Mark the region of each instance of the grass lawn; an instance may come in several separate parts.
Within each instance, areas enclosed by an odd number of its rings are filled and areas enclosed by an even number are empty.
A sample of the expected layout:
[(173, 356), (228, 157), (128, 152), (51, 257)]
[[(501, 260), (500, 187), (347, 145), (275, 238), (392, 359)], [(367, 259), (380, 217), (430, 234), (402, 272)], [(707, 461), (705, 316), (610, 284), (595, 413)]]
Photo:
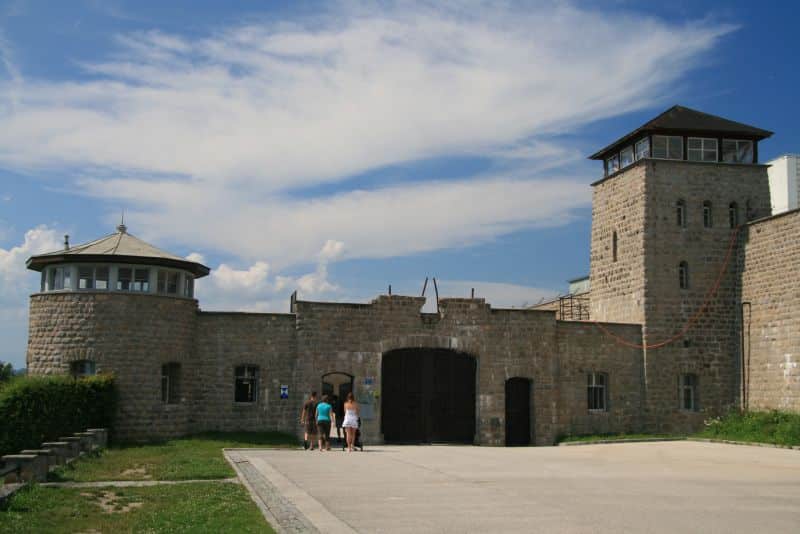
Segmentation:
[(800, 414), (775, 411), (769, 412), (749, 412), (745, 413), (733, 412), (721, 418), (712, 419), (706, 423), (706, 429), (697, 435), (698, 437), (736, 441), (769, 443), (787, 446), (800, 446)]
[(28, 487), (15, 494), (4, 510), (0, 510), (0, 532), (29, 533), (112, 533), (135, 532), (206, 533), (274, 533), (243, 487), (235, 483), (204, 483), (134, 488), (47, 488), (39, 486)]
[(50, 480), (83, 482), (121, 480), (167, 480), (216, 479), (232, 477), (236, 475), (222, 456), (222, 448), (245, 447), (294, 447), (298, 445), (296, 437), (281, 433), (270, 432), (266, 433), (210, 433), (172, 440), (158, 444), (114, 446), (94, 456), (84, 458), (51, 473)]
[(563, 436), (558, 439), (558, 443), (567, 442), (584, 442), (607, 441), (621, 440), (638, 439), (660, 439), (684, 437), (684, 436), (665, 434), (655, 434), (632, 433), (628, 434), (600, 434), (577, 436)]

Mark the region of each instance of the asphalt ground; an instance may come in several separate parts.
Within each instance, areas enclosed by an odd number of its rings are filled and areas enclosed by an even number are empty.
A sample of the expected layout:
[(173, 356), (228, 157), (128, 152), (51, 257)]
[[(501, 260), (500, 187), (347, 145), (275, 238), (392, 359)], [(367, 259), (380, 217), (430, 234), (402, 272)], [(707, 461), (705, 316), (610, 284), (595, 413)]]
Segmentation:
[(561, 447), (502, 448), (462, 446), (371, 446), (364, 452), (281, 450), (237, 450), (240, 458), (269, 483), (258, 486), (279, 493), (283, 502), (321, 532), (438, 532), (554, 532), (584, 533), (611, 532), (699, 532), (707, 533), (800, 532), (800, 451), (682, 441)]

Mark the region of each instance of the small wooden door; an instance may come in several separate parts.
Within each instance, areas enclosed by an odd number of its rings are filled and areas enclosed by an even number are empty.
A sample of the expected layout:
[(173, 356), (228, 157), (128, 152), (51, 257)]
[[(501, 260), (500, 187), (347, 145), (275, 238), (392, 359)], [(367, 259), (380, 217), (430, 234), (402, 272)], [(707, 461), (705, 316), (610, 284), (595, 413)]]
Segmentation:
[(506, 446), (526, 446), (531, 444), (531, 419), (530, 415), (531, 393), (531, 379), (515, 377), (507, 380), (505, 385), (506, 403)]

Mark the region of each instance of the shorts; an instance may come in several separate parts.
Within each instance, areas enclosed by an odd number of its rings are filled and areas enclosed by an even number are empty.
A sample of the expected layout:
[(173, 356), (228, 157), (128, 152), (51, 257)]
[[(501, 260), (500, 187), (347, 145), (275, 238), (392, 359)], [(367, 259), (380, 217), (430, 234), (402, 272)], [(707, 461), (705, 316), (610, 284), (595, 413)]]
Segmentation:
[(305, 423), (305, 433), (309, 434), (310, 435), (315, 435), (317, 432), (317, 426), (316, 422), (312, 419), (308, 419)]
[(331, 420), (324, 421), (326, 420), (317, 420), (317, 426), (319, 430), (319, 435), (321, 440), (326, 442), (329, 438), (331, 427)]

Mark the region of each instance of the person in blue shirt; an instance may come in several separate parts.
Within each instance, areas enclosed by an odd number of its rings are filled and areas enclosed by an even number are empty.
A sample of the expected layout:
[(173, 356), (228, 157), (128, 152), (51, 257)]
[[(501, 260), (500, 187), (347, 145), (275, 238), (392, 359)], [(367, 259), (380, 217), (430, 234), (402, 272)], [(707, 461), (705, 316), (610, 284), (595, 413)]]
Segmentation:
[(331, 428), (332, 418), (335, 423), (335, 414), (333, 411), (333, 407), (330, 403), (330, 399), (328, 395), (324, 395), (321, 403), (318, 404), (316, 408), (316, 414), (317, 426), (319, 437), (319, 449), (322, 453), (323, 450), (330, 450), (331, 446), (329, 441)]

